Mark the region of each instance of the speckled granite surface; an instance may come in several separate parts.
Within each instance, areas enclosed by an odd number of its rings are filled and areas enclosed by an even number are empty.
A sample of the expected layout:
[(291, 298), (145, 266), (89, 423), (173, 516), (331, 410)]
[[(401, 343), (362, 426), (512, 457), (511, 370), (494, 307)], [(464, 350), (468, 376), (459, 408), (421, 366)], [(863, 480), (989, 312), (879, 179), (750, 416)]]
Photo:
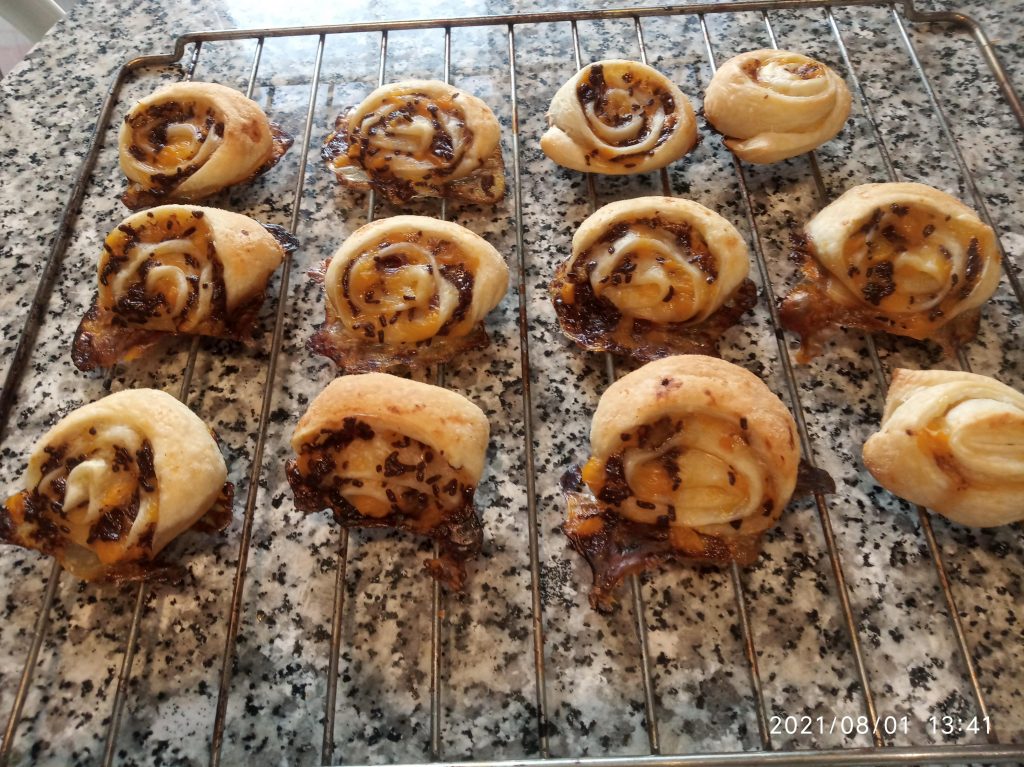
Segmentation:
[[(294, 509), (282, 469), (295, 420), (334, 372), (302, 346), (323, 311), (322, 291), (303, 274), (366, 220), (365, 198), (339, 190), (316, 159), (316, 145), (340, 107), (359, 99), (376, 81), (378, 37), (370, 34), (327, 39), (298, 229), (303, 248), (295, 256), (252, 538), (222, 756), (225, 764), (319, 763), (339, 535), (326, 514), (305, 517)], [(590, 205), (582, 177), (549, 164), (536, 146), (548, 100), (574, 68), (568, 24), (544, 24), (517, 30), (529, 340), (533, 371), (545, 661), (552, 755), (648, 753), (636, 634), (628, 598), (617, 614), (603, 618), (585, 606), (586, 569), (557, 530), (563, 512), (556, 481), (566, 466), (583, 456), (591, 413), (605, 384), (603, 361), (572, 348), (560, 335), (543, 288)], [(329, 10), (311, 0), (287, 3), (85, 0), (0, 86), (1, 347), (5, 369), (101, 100), (117, 65), (136, 54), (170, 50), (173, 36), (184, 30), (430, 16), (396, 0), (351, 3)], [(891, 742), (901, 745), (949, 742), (933, 732), (928, 717), (976, 715), (917, 514), (876, 486), (859, 463), (859, 447), (880, 416), (881, 400), (860, 335), (849, 333), (796, 375), (816, 457), (841, 488), (829, 505), (879, 714), (908, 718)], [(477, 498), (486, 525), (485, 554), (471, 572), (467, 594), (444, 597), (441, 754), (448, 760), (538, 756), (517, 297), (514, 287), (487, 323), (495, 343), (449, 369), (448, 385), (482, 405), (493, 425), (489, 469)], [(338, 694), (336, 759), (349, 763), (429, 759), (430, 585), (419, 573), (425, 547), (403, 535), (354, 532), (349, 549)], [(155, 587), (148, 598), (115, 762), (121, 764), (206, 764), (241, 527), (242, 503), (223, 537), (185, 534), (172, 550), (191, 572), (185, 588)], [(767, 705), (774, 715), (857, 716), (865, 709), (814, 504), (796, 500), (743, 580)], [(682, 566), (642, 581), (663, 753), (752, 749), (760, 746), (733, 585), (727, 571)], [(135, 589), (80, 584), (64, 575), (14, 744), (14, 764), (96, 764), (101, 757)], [(0, 486), (13, 489), (32, 441), (64, 412), (104, 394), (102, 376), (80, 374), (69, 364), (68, 341), (93, 292), (92, 267), (103, 235), (124, 216), (112, 132), (108, 132), (2, 448)], [(1003, 742), (1024, 742), (1024, 550), (1020, 526), (979, 533), (934, 520), (994, 723)], [(1024, 258), (1024, 138), (964, 33), (911, 27), (1011, 256)], [(885, 9), (838, 9), (835, 13), (900, 174), (966, 197), (966, 190)], [(189, 404), (219, 431), (240, 499), (245, 499), (276, 301), (263, 307), (263, 336), (251, 347), (203, 341)], [(0, 717), (10, 708), (51, 564), (34, 554), (2, 545), (0, 552)], [(805, 157), (747, 172), (776, 297), (794, 277), (785, 253), (789, 218), (802, 222), (821, 206)], [(511, 173), (511, 117), (506, 30), (485, 27), (452, 32), (452, 79), (491, 103), (503, 125), (506, 166)], [(274, 119), (301, 134), (317, 40), (267, 40), (254, 94)], [(716, 209), (749, 232), (731, 158), (706, 130), (700, 148), (670, 169), (673, 191)], [(1021, 314), (1004, 280), (968, 353), (975, 369), (1024, 390)], [(649, 60), (676, 80), (696, 104), (711, 74), (694, 17), (644, 21)], [(886, 177), (861, 106), (849, 124), (819, 155), (828, 193)], [(210, 201), (271, 223), (289, 223), (300, 160), (296, 149), (260, 181)], [(727, 335), (722, 354), (785, 389), (764, 303)], [(442, 76), (441, 31), (392, 33), (386, 78)], [(772, 13), (780, 45), (806, 51), (844, 70), (820, 10)], [(1024, 83), (1021, 7), (972, 1), (961, 5), (987, 24), (1018, 85)], [(153, 386), (177, 392), (188, 346), (178, 342), (116, 374), (112, 387)], [(236, 41), (204, 45), (195, 76), (245, 88), (255, 45)], [(514, 206), (511, 196), (493, 209), (453, 208), (453, 215), (515, 260)], [(631, 21), (579, 24), (584, 59), (639, 56)], [(707, 18), (719, 59), (769, 42), (759, 15)], [(886, 367), (942, 365), (930, 347), (885, 339), (879, 346)], [(661, 191), (657, 175), (596, 180), (600, 202)], [(774, 747), (869, 746), (864, 735), (773, 735)], [(132, 100), (180, 72), (150, 68), (125, 85), (118, 113)], [(508, 11), (505, 1), (449, 2), (452, 16)], [(968, 732), (951, 740), (984, 742)]]

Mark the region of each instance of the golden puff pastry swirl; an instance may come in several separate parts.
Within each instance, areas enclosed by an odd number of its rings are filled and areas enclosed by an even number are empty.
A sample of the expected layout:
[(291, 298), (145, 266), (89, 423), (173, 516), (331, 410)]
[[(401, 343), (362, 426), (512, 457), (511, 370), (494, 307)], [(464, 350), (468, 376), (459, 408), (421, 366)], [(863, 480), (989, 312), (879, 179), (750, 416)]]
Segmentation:
[(801, 362), (819, 353), (822, 340), (838, 325), (938, 342), (948, 351), (976, 336), (981, 307), (995, 291), (1002, 272), (995, 234), (969, 207), (942, 191), (918, 183), (886, 183), (855, 186), (821, 211), (805, 226), (804, 281), (785, 298), (780, 309), (783, 326), (802, 335)]
[(310, 341), (310, 349), (331, 358), (346, 372), (385, 370), (400, 365), (419, 367), (450, 359), (459, 352), (486, 346), (490, 342), (482, 324), (485, 317), (500, 301), (508, 288), (509, 270), (502, 256), (483, 238), (457, 224), (420, 216), (397, 216), (366, 224), (351, 235), (333, 256), (322, 273), (311, 273), (324, 281), (327, 300), (327, 319)]
[(730, 59), (718, 69), (706, 91), (704, 99), (704, 114), (714, 128), (725, 136), (725, 145), (741, 159), (753, 163), (773, 163), (808, 152), (836, 136), (847, 120), (851, 105), (851, 95), (842, 78), (826, 65), (801, 54), (782, 50), (763, 49), (744, 53)]
[(567, 486), (568, 518), (563, 528), (573, 547), (589, 561), (595, 577), (590, 597), (593, 606), (602, 610), (613, 604), (612, 590), (627, 575), (682, 556), (708, 561), (750, 563), (757, 557), (760, 536), (777, 521), (796, 487), (799, 457), (794, 420), (787, 409), (759, 378), (734, 364), (702, 355), (678, 355), (651, 362), (617, 380), (601, 397), (591, 428), (591, 456), (580, 474), (589, 494)]
[(33, 448), (24, 478), (24, 489), (9, 498), (0, 512), (0, 540), (40, 551), (55, 558), (72, 574), (86, 580), (125, 581), (165, 576), (177, 569), (154, 560), (177, 535), (198, 524), (206, 529), (222, 528), (229, 522), (233, 487), (226, 483), (226, 467), (215, 440), (207, 426), (183, 404), (165, 392), (150, 389), (122, 390), (78, 409), (61, 419)]
[(756, 288), (748, 278), (749, 254), (741, 235), (726, 219), (693, 201), (668, 197), (644, 197), (607, 204), (585, 220), (574, 235), (572, 256), (558, 267), (549, 289), (563, 332), (582, 347), (594, 351), (609, 351), (643, 361), (680, 353), (717, 354), (718, 337), (756, 303)]
[(424, 563), (430, 575), (459, 591), (466, 578), (465, 561), (480, 554), (483, 528), (473, 506), (473, 497), (482, 475), (490, 428), (485, 414), (467, 398), (443, 388), (378, 372), (338, 377), (317, 396), (297, 424), (291, 443), (298, 457), (287, 462), (286, 473), (294, 494), (296, 508), (309, 513), (331, 508), (336, 520), (345, 527), (394, 527), (432, 538), (439, 543), (439, 556)]
[(125, 117), (119, 132), (119, 158), (121, 169), (131, 183), (122, 199), (129, 208), (136, 209), (166, 202), (193, 202), (256, 176), (275, 165), (292, 144), (292, 137), (270, 121), (258, 105), (234, 89), (213, 83), (180, 82), (160, 88), (134, 105)]
[(342, 185), (361, 190), (375, 189), (393, 203), (400, 204), (418, 197), (458, 198), (474, 203), (494, 203), (503, 199), (505, 191), (504, 171), (500, 145), (500, 127), (492, 111), (483, 101), (461, 89), (434, 80), (407, 80), (379, 87), (359, 104), (337, 118), (334, 131), (326, 137), (321, 154)]
[(553, 99), (547, 115), (549, 127), (541, 139), (541, 148), (550, 159), (562, 166), (579, 171), (621, 175), (646, 172), (664, 167), (692, 150), (697, 142), (696, 122), (691, 104), (679, 88), (656, 69), (638, 62), (625, 60), (604, 60), (586, 66), (560, 88)]
[(251, 327), (263, 302), (269, 278), (280, 265), (286, 250), (293, 250), (298, 243), (280, 227), (265, 226), (245, 216), (227, 211), (195, 206), (167, 205), (130, 215), (106, 237), (98, 265), (98, 290), (96, 300), (79, 325), (72, 348), (72, 359), (79, 369), (88, 370), (134, 359), (166, 334), (202, 335), (241, 339), (251, 336)]
[(928, 508), (960, 524), (975, 527), (990, 527), (1024, 521), (1024, 395), (990, 377), (958, 371), (913, 371), (899, 368), (893, 375), (879, 431), (871, 436), (862, 448), (865, 465), (880, 484), (898, 496)]

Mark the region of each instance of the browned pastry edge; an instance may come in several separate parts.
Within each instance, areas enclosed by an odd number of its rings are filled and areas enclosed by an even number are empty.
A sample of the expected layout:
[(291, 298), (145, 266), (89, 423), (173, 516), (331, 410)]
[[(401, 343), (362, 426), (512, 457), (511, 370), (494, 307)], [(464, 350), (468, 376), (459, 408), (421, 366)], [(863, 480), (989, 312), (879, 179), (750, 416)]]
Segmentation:
[(839, 305), (830, 298), (824, 289), (829, 275), (813, 256), (813, 249), (801, 236), (795, 242), (794, 258), (802, 262), (803, 280), (782, 299), (779, 308), (779, 316), (783, 327), (799, 335), (802, 342), (796, 356), (797, 363), (806, 364), (820, 354), (826, 341), (841, 327), (852, 328), (871, 333), (882, 332), (922, 341), (929, 340), (938, 343), (946, 357), (954, 356), (958, 347), (973, 340), (977, 335), (980, 323), (981, 307), (969, 310), (957, 316), (947, 324), (921, 337), (896, 328), (896, 323), (879, 311), (860, 306), (848, 307)]
[(341, 322), (335, 319), (316, 326), (316, 331), (307, 342), (307, 348), (312, 352), (329, 358), (337, 365), (339, 374), (352, 373), (383, 372), (399, 367), (420, 368), (450, 360), (464, 352), (487, 348), (490, 344), (490, 338), (482, 324), (477, 325), (468, 335), (458, 337), (436, 336), (414, 345), (389, 346), (385, 344), (369, 343), (364, 339), (353, 336)]
[[(22, 490), (8, 498), (0, 508), (0, 541), (37, 551), (60, 560), (64, 550), (64, 544), (58, 532), (42, 512), (39, 504), (46, 501), (32, 491)], [(158, 583), (181, 583), (188, 571), (180, 563), (168, 563), (161, 560), (161, 552), (154, 558), (122, 562), (103, 566), (97, 573), (90, 576), (78, 575), (87, 581), (117, 584), (142, 581)], [(231, 522), (235, 488), (232, 482), (225, 482), (213, 504), (189, 529), (205, 533), (222, 532)], [(18, 534), (17, 528), (23, 521), (37, 525), (31, 542)]]
[(424, 569), (434, 578), (456, 592), (464, 589), (466, 576), (466, 560), (477, 558), (482, 548), (482, 525), (473, 505), (473, 489), (464, 492), (461, 507), (446, 516), (443, 522), (430, 529), (423, 529), (407, 519), (404, 514), (394, 513), (376, 518), (363, 515), (336, 490), (326, 491), (312, 478), (304, 478), (295, 459), (286, 461), (285, 473), (294, 495), (295, 508), (308, 514), (318, 512), (326, 508), (331, 509), (335, 520), (344, 528), (386, 528), (403, 530), (428, 537), (438, 543), (438, 557), (424, 561)]
[(644, 320), (634, 319), (630, 327), (625, 327), (620, 312), (609, 300), (595, 296), (587, 283), (575, 285), (577, 297), (582, 299), (569, 306), (561, 296), (565, 278), (563, 264), (549, 287), (549, 293), (563, 333), (583, 349), (599, 352), (609, 352), (644, 362), (675, 354), (702, 354), (719, 357), (718, 343), (721, 335), (757, 304), (757, 287), (749, 278), (745, 279), (727, 301), (704, 321), (696, 324), (678, 323), (660, 325)]

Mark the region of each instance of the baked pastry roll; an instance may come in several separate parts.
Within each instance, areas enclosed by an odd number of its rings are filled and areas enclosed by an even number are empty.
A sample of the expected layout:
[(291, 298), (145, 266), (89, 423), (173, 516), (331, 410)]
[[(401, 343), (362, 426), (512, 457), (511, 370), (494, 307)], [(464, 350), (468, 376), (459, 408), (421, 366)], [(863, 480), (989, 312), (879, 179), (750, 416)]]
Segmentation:
[(564, 479), (569, 512), (563, 529), (573, 548), (586, 558), (594, 574), (590, 600), (595, 609), (608, 609), (614, 602), (612, 591), (625, 576), (680, 557), (713, 562), (751, 563), (757, 557), (761, 535), (777, 521), (796, 487), (799, 457), (795, 423), (788, 410), (760, 379), (744, 369), (719, 359), (700, 355), (680, 355), (648, 363), (614, 382), (600, 399), (591, 427), (591, 457), (582, 469)]
[(123, 390), (72, 411), (49, 430), (33, 448), (23, 480), (24, 489), (7, 499), (0, 513), (0, 541), (34, 549), (56, 558), (67, 571), (84, 580), (125, 581), (169, 576), (182, 569), (157, 562), (157, 554), (187, 528), (222, 529), (230, 522), (233, 487), (226, 480), (226, 467), (215, 440), (207, 426), (183, 404), (165, 392), (150, 389)]
[(397, 216), (366, 224), (351, 235), (321, 270), (310, 274), (324, 281), (327, 300), (327, 319), (310, 340), (310, 349), (333, 359), (345, 372), (383, 371), (398, 365), (421, 366), (450, 359), (459, 352), (486, 346), (489, 342), (482, 319), (498, 304), (508, 288), (509, 273), (504, 259), (486, 240), (458, 224), (420, 216)]
[(756, 286), (747, 278), (750, 257), (742, 237), (726, 219), (693, 201), (668, 197), (646, 197), (610, 203), (587, 218), (574, 235), (572, 256), (558, 267), (549, 289), (563, 332), (586, 350), (607, 351), (645, 361), (679, 353), (717, 354), (718, 337), (756, 303)]
[(72, 358), (77, 368), (86, 371), (136, 358), (167, 334), (205, 335), (235, 339), (251, 338), (252, 325), (263, 302), (268, 280), (283, 260), (284, 254), (298, 246), (294, 238), (280, 227), (261, 224), (245, 216), (227, 211), (195, 206), (167, 205), (131, 215), (107, 236), (98, 264), (98, 294), (79, 326), (73, 343)]
[(960, 524), (976, 527), (992, 527), (1024, 520), (1024, 395), (990, 377), (958, 371), (913, 371), (899, 368), (893, 375), (879, 431), (871, 436), (862, 448), (865, 465), (882, 486), (904, 499), (928, 508)]
[(213, 83), (181, 82), (162, 87), (136, 103), (125, 117), (119, 132), (119, 159), (121, 168), (131, 183), (121, 199), (128, 208), (136, 209), (166, 202), (188, 202), (197, 201), (230, 186), (249, 180), (275, 165), (292, 144), (292, 137), (270, 121), (258, 105), (234, 89)]
[(409, 80), (378, 87), (363, 102), (337, 117), (334, 131), (327, 136), (322, 147), (322, 156), (341, 184), (357, 190), (375, 189), (393, 203), (400, 204), (418, 197), (456, 198), (473, 203), (495, 203), (504, 198), (505, 182), (498, 121), (488, 106), (477, 97), (439, 81), (429, 80)]
[(730, 59), (717, 70), (704, 95), (704, 114), (713, 127), (725, 136), (725, 145), (741, 159), (753, 163), (773, 163), (808, 152), (836, 136), (847, 120), (851, 105), (851, 95), (844, 81), (829, 66), (801, 54), (783, 50), (762, 49), (741, 54)]
[(549, 127), (541, 139), (541, 148), (548, 157), (558, 164), (578, 171), (620, 175), (646, 172), (664, 167), (692, 150), (697, 142), (696, 120), (690, 102), (678, 87), (656, 69), (639, 62), (615, 59), (596, 62), (584, 67), (558, 90), (551, 103), (547, 116)]
[(459, 591), (466, 580), (465, 561), (480, 554), (483, 528), (473, 506), (473, 497), (483, 471), (490, 427), (484, 413), (465, 397), (443, 388), (378, 372), (338, 377), (316, 397), (298, 423), (291, 442), (298, 457), (287, 462), (286, 473), (294, 494), (296, 508), (307, 513), (329, 508), (344, 527), (394, 527), (432, 538), (439, 543), (439, 557), (425, 562), (425, 569), (436, 579)]
[(823, 341), (838, 325), (938, 342), (949, 353), (957, 346), (976, 337), (981, 307), (995, 291), (1002, 271), (994, 232), (971, 209), (942, 191), (917, 183), (886, 183), (855, 186), (818, 213), (805, 227), (806, 242), (802, 248), (803, 281), (786, 296), (779, 309), (783, 326), (801, 335), (802, 344), (798, 359), (804, 363), (819, 353)]

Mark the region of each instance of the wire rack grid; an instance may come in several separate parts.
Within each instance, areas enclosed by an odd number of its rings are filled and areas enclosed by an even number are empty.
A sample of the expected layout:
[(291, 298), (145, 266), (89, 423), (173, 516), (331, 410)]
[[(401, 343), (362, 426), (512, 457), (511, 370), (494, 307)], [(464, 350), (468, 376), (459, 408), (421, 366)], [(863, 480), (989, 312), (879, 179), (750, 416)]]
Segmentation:
[[(889, 369), (937, 364), (929, 349), (886, 339), (844, 338), (831, 360), (795, 369), (772, 301), (793, 277), (782, 256), (791, 226), (853, 183), (908, 178), (956, 189), (986, 217), (1014, 223), (997, 191), (971, 172), (980, 162), (943, 105), (915, 46), (934, 46), (937, 34), (915, 41), (906, 20), (956, 22), (974, 35), (979, 55), (954, 47), (990, 104), (1005, 97), (1013, 130), (1024, 130), (1024, 111), (980, 27), (958, 14), (924, 14), (911, 6), (781, 1), (189, 34), (170, 53), (129, 62), (112, 84), (0, 396), (0, 424), (26, 429), (38, 409), (25, 373), (69, 329), (51, 311), (54, 300), (84, 310), (91, 286), (78, 284), (117, 206), (102, 206), (119, 184), (111, 159), (113, 115), (162, 79), (200, 77), (234, 82), (295, 129), (297, 145), (275, 177), (214, 203), (291, 226), (305, 246), (286, 262), (264, 319), (266, 337), (250, 350), (199, 340), (132, 370), (114, 370), (101, 382), (74, 376), (62, 385), (69, 408), (104, 390), (143, 384), (169, 388), (224, 430), (242, 513), (225, 541), (184, 543), (178, 551), (194, 563), (195, 595), (143, 587), (90, 594), (52, 567), (16, 564), (43, 577), (34, 631), (17, 641), (20, 672), (12, 691), (0, 762), (62, 757), (45, 735), (66, 724), (53, 700), (74, 683), (102, 715), (80, 717), (88, 736), (69, 751), (71, 759), (112, 763), (190, 758), (215, 764), (249, 758), (356, 763), (474, 759), (477, 763), (600, 764), (889, 764), (1022, 761), (1020, 701), (1000, 664), (1021, 654), (1020, 632), (992, 638), (964, 606), (988, 602), (993, 614), (1013, 598), (962, 573), (979, 566), (996, 584), (1020, 582), (1012, 532), (971, 535), (893, 501), (848, 467), (856, 437), (877, 419)], [(324, 519), (308, 521), (289, 509), (278, 479), (295, 413), (331, 376), (331, 368), (305, 358), (301, 340), (322, 310), (316, 290), (298, 271), (333, 250), (348, 230), (391, 209), (334, 191), (316, 159), (316, 146), (337, 111), (377, 83), (426, 75), (460, 84), (491, 102), (503, 125), (512, 196), (495, 211), (424, 205), (421, 211), (464, 222), (513, 254), (517, 287), (489, 321), (493, 350), (429, 377), (471, 395), (492, 417), (491, 475), (479, 494), (492, 541), (467, 596), (448, 595), (414, 577), (420, 547), (391, 534), (338, 532)], [(542, 289), (577, 223), (604, 200), (655, 193), (694, 196), (747, 228), (763, 299), (748, 326), (727, 336), (724, 355), (761, 373), (797, 415), (804, 454), (840, 477), (841, 494), (794, 505), (756, 568), (663, 573), (630, 580), (620, 613), (606, 620), (588, 612), (579, 586), (587, 577), (555, 530), (561, 515), (556, 476), (581, 454), (596, 395), (616, 373), (614, 362), (578, 354), (559, 339)], [(733, 161), (709, 138), (686, 166), (643, 177), (616, 180), (550, 172), (534, 146), (548, 98), (560, 82), (589, 60), (614, 56), (649, 60), (696, 97), (719, 61), (743, 49), (788, 46), (828, 60), (847, 77), (856, 99), (854, 125), (840, 146), (765, 171)], [(1006, 275), (978, 344), (957, 359), (962, 368), (1019, 376), (1019, 277), (1008, 255)], [(912, 722), (906, 730), (796, 734), (779, 727), (789, 714)], [(928, 724), (950, 712), (991, 722), (987, 731), (944, 737)], [(892, 670), (930, 679), (900, 697)], [(868, 561), (879, 540), (890, 550), (884, 578)], [(896, 515), (875, 541), (862, 534), (888, 513)], [(929, 638), (923, 650), (896, 638), (917, 631)], [(936, 158), (906, 148), (934, 141)], [(105, 665), (100, 682), (79, 669)], [(193, 635), (188, 650), (174, 635)]]

